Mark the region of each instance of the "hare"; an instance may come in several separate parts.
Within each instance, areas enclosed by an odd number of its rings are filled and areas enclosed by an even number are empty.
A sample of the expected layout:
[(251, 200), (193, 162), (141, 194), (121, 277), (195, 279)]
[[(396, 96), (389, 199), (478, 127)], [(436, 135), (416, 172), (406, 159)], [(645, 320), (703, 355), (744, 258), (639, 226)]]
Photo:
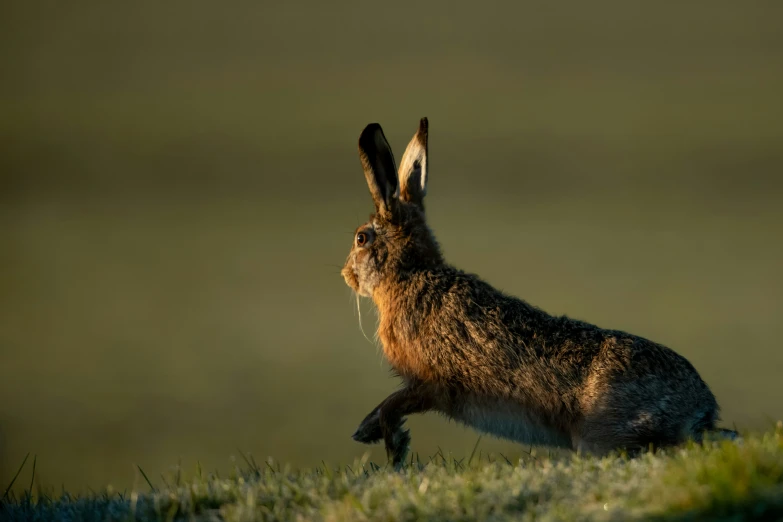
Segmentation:
[(380, 124), (368, 124), (359, 137), (359, 155), (375, 209), (368, 222), (355, 231), (352, 248), (341, 273), (347, 284), (358, 294), (372, 299), (379, 313), (378, 335), (386, 358), (405, 385), (372, 409), (353, 435), (354, 441), (369, 444), (384, 440), (389, 459), (398, 468), (405, 460), (411, 437), (403, 427), (406, 415), (435, 411), (487, 434), (529, 445), (548, 445), (601, 455), (620, 448), (633, 452), (649, 447), (674, 445), (689, 439), (700, 440), (708, 430), (733, 436), (736, 432), (716, 429), (720, 408), (709, 388), (686, 358), (655, 342), (618, 330), (608, 330), (564, 316), (556, 317), (522, 300), (499, 291), (477, 277), (447, 264), (425, 217), (424, 199), (428, 180), (428, 120), (424, 117), (403, 155), (399, 170)]

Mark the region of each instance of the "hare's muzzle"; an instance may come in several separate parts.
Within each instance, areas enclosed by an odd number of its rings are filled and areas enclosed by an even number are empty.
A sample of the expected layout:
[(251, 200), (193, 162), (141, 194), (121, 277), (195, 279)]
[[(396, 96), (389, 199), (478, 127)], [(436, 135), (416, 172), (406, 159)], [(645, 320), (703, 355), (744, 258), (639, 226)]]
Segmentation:
[(359, 292), (359, 282), (354, 270), (351, 260), (349, 260), (343, 268), (341, 273), (347, 285), (353, 289), (354, 291)]

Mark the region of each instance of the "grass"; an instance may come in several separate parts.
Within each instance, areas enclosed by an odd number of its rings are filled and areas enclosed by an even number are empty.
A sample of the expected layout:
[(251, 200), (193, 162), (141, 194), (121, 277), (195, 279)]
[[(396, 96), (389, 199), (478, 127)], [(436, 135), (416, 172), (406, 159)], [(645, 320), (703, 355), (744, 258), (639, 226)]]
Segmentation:
[(396, 472), (365, 459), (340, 469), (331, 469), (327, 466), (301, 472), (268, 461), (259, 466), (252, 457), (244, 456), (244, 465), (236, 467), (231, 476), (222, 478), (199, 470), (186, 480), (178, 470), (156, 487), (143, 471), (145, 490), (120, 493), (109, 490), (77, 497), (63, 492), (58, 498), (30, 490), (17, 497), (6, 490), (0, 509), (0, 519), (7, 522), (49, 520), (90, 521), (227, 520), (231, 521), (286, 520), (360, 521), (367, 520), (713, 520), (762, 520), (783, 519), (783, 423), (779, 422), (773, 431), (745, 436), (740, 442), (715, 441), (645, 454), (632, 460), (621, 454), (600, 459), (574, 455), (550, 457), (533, 454), (517, 461), (474, 454), (462, 460), (439, 453), (423, 462), (415, 457), (404, 470)]

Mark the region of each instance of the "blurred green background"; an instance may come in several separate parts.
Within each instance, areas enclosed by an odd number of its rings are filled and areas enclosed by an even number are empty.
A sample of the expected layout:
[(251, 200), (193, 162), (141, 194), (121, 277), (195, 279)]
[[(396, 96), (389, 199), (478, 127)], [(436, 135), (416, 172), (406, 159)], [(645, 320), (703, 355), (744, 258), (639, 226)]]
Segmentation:
[[(0, 485), (6, 485), (27, 452), (37, 454), (40, 483), (74, 489), (138, 486), (137, 463), (154, 479), (181, 459), (184, 468), (229, 469), (238, 449), (299, 466), (350, 462), (367, 450), (349, 438), (360, 419), (396, 385), (378, 350), (361, 335), (355, 303), (339, 274), (355, 228), (373, 210), (355, 150), (362, 126), (378, 120), (399, 157), (422, 115), (430, 118), (429, 218), (450, 261), (547, 310), (645, 336), (673, 347), (692, 361), (723, 404), (725, 424), (756, 430), (783, 416), (783, 349), (781, 338), (783, 231), (783, 2), (690, 2), (686, 3), (568, 2), (213, 2), (186, 2), (3, 2), (0, 8), (0, 457)], [(431, 415), (411, 418), (414, 450), (429, 456), (438, 449), (469, 455), (477, 433)], [(521, 447), (485, 439), (479, 449), (519, 454)], [(365, 302), (361, 317), (371, 339), (376, 319)], [(378, 446), (371, 456), (385, 461)]]

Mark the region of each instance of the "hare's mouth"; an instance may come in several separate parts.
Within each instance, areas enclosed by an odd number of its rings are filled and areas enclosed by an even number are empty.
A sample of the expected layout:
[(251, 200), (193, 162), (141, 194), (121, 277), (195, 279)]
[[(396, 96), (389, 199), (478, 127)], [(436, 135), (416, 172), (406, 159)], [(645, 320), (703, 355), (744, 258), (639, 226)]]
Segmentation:
[(354, 291), (359, 292), (360, 285), (358, 279), (352, 266), (345, 266), (342, 270), (342, 275), (347, 285), (353, 289)]

